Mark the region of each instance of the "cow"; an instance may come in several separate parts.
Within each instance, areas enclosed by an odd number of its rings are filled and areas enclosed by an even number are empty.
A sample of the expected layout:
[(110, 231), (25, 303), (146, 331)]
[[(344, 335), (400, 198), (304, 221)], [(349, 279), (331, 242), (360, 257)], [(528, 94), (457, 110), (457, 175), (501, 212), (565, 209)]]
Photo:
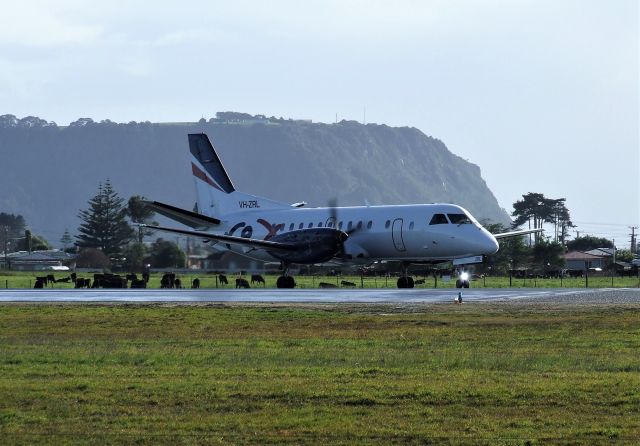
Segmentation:
[(343, 280), (342, 279), (341, 284), (344, 287), (356, 287), (356, 285), (355, 283)]
[(91, 282), (91, 280), (87, 278), (88, 279), (82, 278), (76, 278), (75, 284), (75, 288), (82, 288), (87, 287), (85, 288), (90, 288)]
[(319, 285), (319, 287), (324, 289), (329, 288), (337, 288), (337, 285), (330, 283), (324, 282), (320, 282)]
[(50, 283), (56, 283), (56, 280), (53, 274), (48, 274), (46, 277), (47, 281)]
[(236, 289), (239, 288), (250, 288), (250, 284), (249, 283), (246, 279), (242, 278), (237, 278), (236, 281)]
[(135, 273), (131, 273), (126, 275), (126, 280), (131, 281), (137, 280), (138, 279), (136, 274)]
[(175, 273), (164, 273), (161, 279), (161, 288), (175, 288), (175, 282), (176, 280)]
[(415, 280), (414, 285), (424, 285), (425, 283), (425, 279), (417, 279), (419, 280)]
[(43, 286), (46, 286), (48, 284), (48, 280), (47, 276), (36, 276), (36, 284), (39, 280), (41, 282)]
[[(34, 289), (40, 289), (44, 288), (44, 285), (45, 283), (42, 277), (37, 277), (34, 285)], [(45, 278), (44, 278), (45, 280), (47, 279)]]
[(226, 276), (227, 275), (220, 274), (218, 277), (218, 282), (219, 280), (220, 284), (228, 285), (228, 280)]
[(181, 279), (177, 278), (176, 278), (174, 282), (174, 285), (176, 289), (181, 289), (182, 287)]
[(251, 277), (251, 284), (258, 283), (262, 283), (264, 288), (266, 285), (265, 279), (260, 275), (258, 274), (253, 274)]
[(192, 284), (191, 288), (194, 289), (199, 289), (200, 287), (200, 280), (199, 278), (195, 278), (192, 280)]
[(131, 281), (131, 283), (130, 288), (135, 289), (142, 289), (146, 288), (147, 283), (142, 279), (135, 279)]
[(57, 278), (56, 283), (68, 283), (72, 281), (72, 278), (70, 277), (64, 277), (66, 278), (58, 279)]

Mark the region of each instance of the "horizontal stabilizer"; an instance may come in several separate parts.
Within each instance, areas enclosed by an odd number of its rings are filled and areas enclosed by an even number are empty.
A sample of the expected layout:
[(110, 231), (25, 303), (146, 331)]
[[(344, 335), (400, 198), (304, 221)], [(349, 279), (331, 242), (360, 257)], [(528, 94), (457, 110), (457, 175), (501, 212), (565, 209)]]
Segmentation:
[(515, 231), (503, 233), (495, 234), (492, 235), (497, 239), (512, 237), (526, 235), (534, 233), (542, 232), (544, 229), (540, 228), (536, 229), (534, 229)]
[(152, 209), (156, 212), (180, 223), (193, 228), (203, 228), (220, 225), (221, 221), (218, 219), (194, 212), (186, 210), (163, 203), (155, 201), (144, 201), (144, 205)]

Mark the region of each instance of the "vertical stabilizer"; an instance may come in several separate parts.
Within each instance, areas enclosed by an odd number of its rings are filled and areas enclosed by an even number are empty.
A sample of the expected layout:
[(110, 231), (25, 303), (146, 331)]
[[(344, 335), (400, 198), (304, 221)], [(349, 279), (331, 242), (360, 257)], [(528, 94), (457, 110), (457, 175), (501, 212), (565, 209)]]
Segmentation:
[(250, 210), (290, 208), (288, 204), (271, 200), (261, 197), (247, 194), (237, 191), (234, 186), (214, 148), (206, 134), (188, 134), (190, 152), (192, 156), (191, 166), (196, 188), (197, 200), (197, 206), (200, 213), (212, 217), (220, 217), (226, 214)]

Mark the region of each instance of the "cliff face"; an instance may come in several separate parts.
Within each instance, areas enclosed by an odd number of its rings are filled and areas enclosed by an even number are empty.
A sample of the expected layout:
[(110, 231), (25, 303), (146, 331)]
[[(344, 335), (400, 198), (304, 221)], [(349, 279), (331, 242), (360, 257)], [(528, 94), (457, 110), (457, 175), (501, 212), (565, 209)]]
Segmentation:
[(82, 119), (65, 128), (36, 118), (16, 119), (8, 114), (0, 118), (0, 211), (23, 215), (32, 229), (56, 244), (66, 227), (73, 233), (78, 225), (77, 213), (97, 191), (98, 184), (109, 178), (117, 192), (125, 199), (135, 194), (191, 209), (195, 201), (186, 134), (196, 132), (207, 132), (238, 190), (288, 202), (307, 201), (310, 206), (323, 206), (334, 196), (340, 205), (452, 202), (462, 205), (478, 218), (505, 223), (510, 221), (482, 178), (478, 167), (451, 153), (442, 142), (426, 135), (414, 128), (400, 128), (344, 121), (337, 124), (315, 124), (302, 121), (256, 118), (229, 113), (208, 122), (171, 124), (94, 122)]

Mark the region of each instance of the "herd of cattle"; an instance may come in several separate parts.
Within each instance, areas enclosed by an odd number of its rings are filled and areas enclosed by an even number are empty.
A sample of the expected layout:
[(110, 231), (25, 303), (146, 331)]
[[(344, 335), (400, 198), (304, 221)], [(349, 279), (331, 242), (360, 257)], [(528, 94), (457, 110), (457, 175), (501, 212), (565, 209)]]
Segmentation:
[[(143, 274), (140, 278), (135, 274), (122, 275), (107, 273), (94, 274), (92, 278), (88, 278), (78, 277), (74, 271), (67, 277), (56, 279), (54, 275), (50, 274), (36, 277), (34, 288), (39, 289), (55, 283), (73, 283), (75, 288), (146, 288), (149, 281), (149, 274)], [(182, 281), (175, 273), (166, 273), (161, 277), (160, 288), (167, 289), (180, 289), (185, 287)], [(235, 279), (235, 288), (251, 288), (251, 285), (260, 284), (264, 287), (266, 286), (265, 278), (258, 274), (252, 274), (250, 282), (246, 279), (241, 277)], [(218, 283), (222, 285), (229, 285), (229, 280), (226, 275), (221, 274), (216, 277)], [(194, 278), (191, 282), (191, 288), (196, 289), (200, 288), (200, 278)]]

